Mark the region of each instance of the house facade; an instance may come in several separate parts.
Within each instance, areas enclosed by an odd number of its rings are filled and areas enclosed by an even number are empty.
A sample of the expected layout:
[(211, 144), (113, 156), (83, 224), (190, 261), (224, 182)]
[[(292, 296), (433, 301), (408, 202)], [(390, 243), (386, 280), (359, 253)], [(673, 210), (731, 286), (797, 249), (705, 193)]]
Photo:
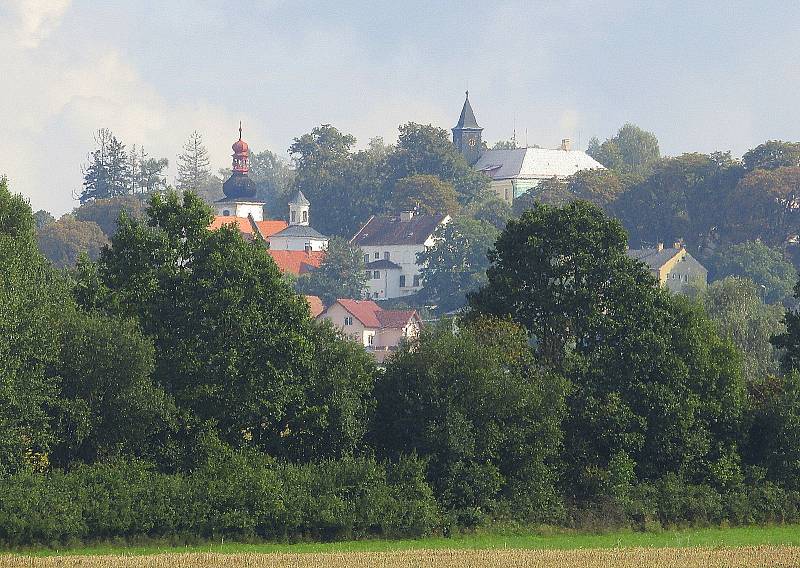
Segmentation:
[(650, 272), (658, 281), (660, 285), (675, 293), (683, 293), (688, 285), (697, 283), (706, 284), (708, 273), (707, 269), (689, 253), (681, 243), (676, 243), (671, 247), (666, 247), (660, 242), (655, 248), (628, 249), (627, 253), (629, 257), (639, 261), (646, 265)]
[(422, 328), (422, 322), (416, 310), (384, 310), (372, 300), (361, 300), (339, 299), (318, 316), (316, 320), (326, 320), (349, 337), (363, 345), (365, 349), (381, 362), (398, 348), (403, 341), (417, 338)]
[(367, 292), (370, 299), (379, 300), (401, 297), (419, 292), (423, 286), (420, 266), (417, 262), (417, 255), (434, 245), (433, 235), (438, 227), (450, 221), (449, 215), (419, 215), (409, 211), (396, 216), (373, 216), (368, 221), (350, 241), (361, 249), (367, 270)]
[(605, 168), (583, 151), (571, 149), (570, 139), (563, 139), (559, 148), (547, 148), (483, 149), (482, 128), (478, 125), (468, 97), (468, 91), (458, 123), (452, 130), (454, 144), (471, 166), (476, 170), (482, 172), (491, 179), (490, 186), (497, 196), (510, 204), (518, 197), (547, 179), (564, 179), (582, 170)]

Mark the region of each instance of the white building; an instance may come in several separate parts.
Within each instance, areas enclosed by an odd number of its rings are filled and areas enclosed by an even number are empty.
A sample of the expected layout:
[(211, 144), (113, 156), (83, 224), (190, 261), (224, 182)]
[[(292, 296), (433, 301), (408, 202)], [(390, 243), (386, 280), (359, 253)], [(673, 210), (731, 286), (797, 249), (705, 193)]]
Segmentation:
[(405, 296), (419, 292), (423, 286), (420, 267), (417, 263), (417, 255), (434, 245), (433, 235), (437, 228), (450, 220), (449, 215), (417, 215), (409, 211), (396, 216), (372, 216), (351, 240), (352, 244), (359, 246), (363, 253), (368, 274), (367, 289), (370, 298), (380, 300)]
[(583, 151), (571, 149), (569, 139), (563, 139), (561, 145), (558, 149), (538, 148), (494, 149), (483, 149), (482, 129), (477, 122), (467, 94), (457, 125), (452, 129), (454, 145), (474, 169), (482, 172), (491, 178), (490, 188), (501, 198), (512, 205), (513, 200), (537, 185), (542, 180), (555, 178), (564, 179), (582, 170), (605, 168)]
[(313, 252), (326, 250), (329, 238), (310, 227), (310, 203), (301, 191), (297, 191), (289, 203), (289, 225), (284, 229), (273, 234), (269, 238), (270, 250), (299, 251)]

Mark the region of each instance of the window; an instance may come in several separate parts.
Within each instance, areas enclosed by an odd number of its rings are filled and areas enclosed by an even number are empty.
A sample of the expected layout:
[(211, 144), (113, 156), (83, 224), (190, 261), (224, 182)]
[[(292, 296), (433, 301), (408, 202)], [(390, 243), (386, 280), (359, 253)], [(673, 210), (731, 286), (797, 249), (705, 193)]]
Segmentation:
[(367, 270), (366, 273), (366, 278), (369, 279), (371, 278), (372, 274), (370, 270)]
[(380, 271), (376, 271), (378, 270), (374, 271), (373, 270), (372, 278), (375, 280), (380, 279)]
[(230, 216), (230, 210), (224, 210), (223, 212), (223, 216)]
[(406, 286), (406, 279), (405, 275), (400, 275), (400, 284), (399, 284), (401, 288)]
[(421, 278), (420, 275), (414, 275), (413, 280), (413, 286), (415, 287), (419, 287), (420, 285)]
[(684, 277), (684, 282), (688, 282), (689, 280), (688, 274), (685, 274)]
[(291, 211), (290, 216), (292, 224), (293, 223), (296, 221), (296, 213), (295, 211)]
[(364, 256), (364, 260), (365, 264), (368, 263), (369, 263), (369, 254), (365, 254)]
[(376, 260), (380, 259), (380, 254), (379, 252), (375, 252), (374, 255), (374, 259)]
[(302, 213), (302, 218), (303, 222), (308, 222), (308, 211), (304, 210)]
[(312, 246), (310, 243), (306, 243), (304, 247), (304, 249), (307, 254), (311, 252), (313, 249), (312, 250)]
[(349, 316), (348, 316), (344, 318), (344, 325), (347, 326), (352, 326), (353, 324), (353, 318)]
[(384, 258), (385, 260), (389, 260), (390, 258), (390, 252), (386, 251), (385, 253), (384, 251)]
[(373, 298), (377, 298), (379, 297), (379, 293), (377, 291), (373, 292)]
[(374, 335), (369, 335), (368, 338), (368, 345), (373, 345), (374, 341)]

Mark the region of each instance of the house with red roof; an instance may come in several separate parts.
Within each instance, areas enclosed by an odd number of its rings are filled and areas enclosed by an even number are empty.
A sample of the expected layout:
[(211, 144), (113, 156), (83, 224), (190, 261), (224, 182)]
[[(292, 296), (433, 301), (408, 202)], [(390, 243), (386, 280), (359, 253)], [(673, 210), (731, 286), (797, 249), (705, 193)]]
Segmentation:
[(403, 341), (417, 338), (422, 328), (422, 320), (416, 310), (385, 310), (372, 300), (339, 299), (318, 316), (316, 320), (327, 320), (346, 335), (359, 342), (380, 362), (394, 352)]

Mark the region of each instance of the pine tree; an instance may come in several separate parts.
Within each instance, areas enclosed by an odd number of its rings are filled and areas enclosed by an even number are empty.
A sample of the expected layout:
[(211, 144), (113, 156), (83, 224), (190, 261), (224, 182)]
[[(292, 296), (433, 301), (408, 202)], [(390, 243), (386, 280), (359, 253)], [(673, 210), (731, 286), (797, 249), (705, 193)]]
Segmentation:
[(178, 165), (177, 188), (182, 191), (190, 190), (196, 192), (200, 190), (207, 182), (211, 174), (210, 163), (207, 150), (203, 143), (202, 135), (198, 132), (194, 131), (189, 138), (184, 146), (184, 153), (178, 157)]
[(96, 149), (89, 154), (87, 164), (82, 168), (84, 180), (83, 184), (84, 188), (79, 197), (81, 204), (94, 199), (107, 198), (128, 193), (131, 182), (131, 170), (125, 146), (113, 134), (109, 129), (104, 128), (97, 131), (95, 138)]

